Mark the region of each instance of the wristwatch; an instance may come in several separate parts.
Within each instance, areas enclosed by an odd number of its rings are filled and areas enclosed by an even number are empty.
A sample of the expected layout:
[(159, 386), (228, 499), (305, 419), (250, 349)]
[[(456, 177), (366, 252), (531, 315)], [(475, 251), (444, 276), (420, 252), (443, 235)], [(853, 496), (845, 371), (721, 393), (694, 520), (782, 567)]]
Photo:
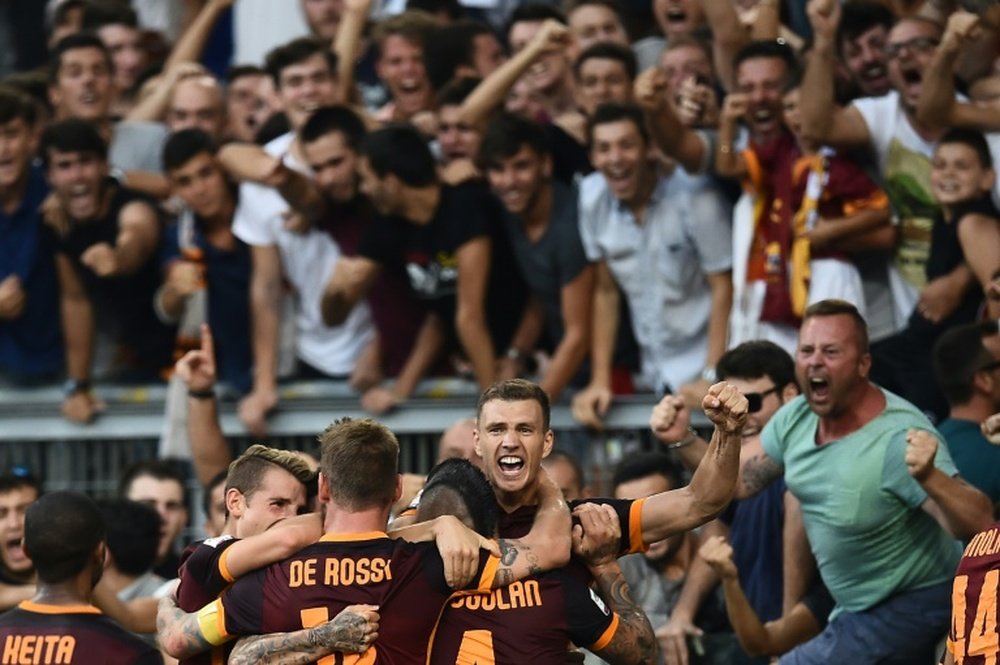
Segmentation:
[(89, 380), (83, 380), (70, 378), (65, 381), (63, 385), (63, 393), (66, 398), (70, 397), (78, 393), (87, 391), (91, 388)]
[(718, 378), (717, 373), (715, 367), (707, 367), (703, 369), (701, 375), (701, 379), (713, 384), (717, 382)]

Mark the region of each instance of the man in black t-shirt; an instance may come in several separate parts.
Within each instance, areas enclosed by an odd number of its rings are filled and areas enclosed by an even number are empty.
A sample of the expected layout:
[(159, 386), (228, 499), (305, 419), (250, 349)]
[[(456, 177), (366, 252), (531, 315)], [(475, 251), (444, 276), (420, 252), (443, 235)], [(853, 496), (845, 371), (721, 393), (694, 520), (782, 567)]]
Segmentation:
[(169, 362), (172, 340), (171, 332), (157, 320), (153, 307), (153, 297), (161, 279), (156, 255), (162, 229), (154, 206), (135, 192), (121, 187), (109, 174), (105, 143), (94, 125), (75, 118), (51, 124), (42, 135), (40, 152), (57, 205), (45, 218), (55, 240), (68, 380), (65, 387), (64, 416), (79, 423), (91, 420), (100, 408), (89, 387), (94, 369), (119, 379), (148, 380), (157, 377), (160, 370)]
[(499, 349), (528, 350), (533, 344), (522, 321), (525, 287), (510, 266), (512, 256), (501, 226), (500, 212), (483, 184), (471, 182), (452, 187), (438, 182), (434, 158), (418, 132), (409, 126), (389, 126), (367, 136), (360, 165), (361, 187), (379, 213), (362, 239), (357, 260), (339, 264), (324, 295), (323, 308), (328, 323), (338, 323), (366, 293), (382, 268), (405, 274), (413, 291), (428, 310), (416, 346), (396, 385), (396, 399), (405, 398), (434, 358), (450, 341), (457, 340), (470, 361), (478, 383), (485, 388), (496, 379), (495, 363)]
[(576, 189), (553, 180), (552, 150), (544, 129), (536, 123), (509, 113), (500, 113), (489, 125), (482, 142), (479, 158), (493, 190), (505, 209), (505, 226), (512, 245), (517, 266), (533, 294), (542, 305), (548, 339), (553, 348), (551, 360), (539, 383), (552, 400), (556, 398), (578, 371), (589, 350), (596, 269), (585, 255), (578, 227)]
[(91, 604), (92, 589), (101, 576), (105, 557), (104, 524), (100, 511), (91, 499), (79, 493), (60, 491), (45, 495), (28, 509), (25, 519), (24, 547), (37, 568), (38, 586), (35, 597), (0, 617), (0, 651), (4, 663), (63, 663), (70, 665), (109, 663), (135, 665), (158, 664), (163, 662), (156, 649), (126, 631)]

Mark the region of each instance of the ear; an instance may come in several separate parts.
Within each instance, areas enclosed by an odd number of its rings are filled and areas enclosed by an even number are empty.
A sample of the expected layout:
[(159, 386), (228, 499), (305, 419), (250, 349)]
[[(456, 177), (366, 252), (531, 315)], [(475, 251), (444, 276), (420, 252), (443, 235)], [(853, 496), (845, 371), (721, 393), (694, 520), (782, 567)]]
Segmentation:
[(478, 421), (473, 431), (474, 449), (475, 454), (480, 458), (483, 457), (481, 444), (479, 434)]
[(246, 506), (246, 501), (244, 495), (237, 488), (231, 488), (226, 491), (225, 500), (227, 511), (234, 519), (239, 519), (244, 513)]
[(543, 456), (542, 454), (543, 459), (549, 456), (553, 448), (554, 444), (554, 432), (550, 429), (546, 433), (544, 439)]
[(860, 358), (858, 367), (859, 375), (863, 378), (868, 378), (872, 362), (871, 354), (866, 352)]
[(982, 393), (991, 394), (994, 389), (994, 381), (993, 372), (983, 371), (976, 371), (973, 375), (972, 387), (977, 391)]
[(94, 559), (97, 569), (106, 569), (113, 564), (113, 558), (109, 550), (107, 549), (105, 541), (101, 541), (95, 549), (94, 554)]
[(401, 498), (403, 490), (402, 483), (402, 475), (397, 473), (396, 481), (396, 485), (393, 498), (393, 505)]
[(550, 154), (544, 157), (542, 168), (543, 174), (547, 180), (552, 177), (553, 168), (552, 163), (552, 158)]
[(800, 390), (794, 381), (789, 383), (782, 389), (781, 394), (782, 403), (786, 402), (792, 399), (800, 394)]
[(330, 502), (330, 493), (324, 474), (320, 471), (317, 476), (318, 488), (317, 499), (320, 504), (325, 504)]

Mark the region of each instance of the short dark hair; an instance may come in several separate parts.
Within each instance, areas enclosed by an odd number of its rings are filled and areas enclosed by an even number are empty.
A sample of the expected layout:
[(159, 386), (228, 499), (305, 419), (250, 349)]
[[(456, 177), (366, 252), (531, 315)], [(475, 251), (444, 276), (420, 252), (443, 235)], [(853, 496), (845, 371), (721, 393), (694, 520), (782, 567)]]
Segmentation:
[(42, 487), (40, 481), (24, 467), (14, 467), (0, 475), (0, 495), (4, 495), (25, 488), (34, 490), (37, 496), (41, 496), (42, 492)]
[(760, 40), (751, 42), (739, 50), (734, 58), (733, 71), (736, 72), (743, 63), (749, 60), (763, 58), (772, 58), (782, 60), (786, 66), (786, 77), (799, 67), (795, 53), (789, 45), (782, 40)]
[(680, 471), (669, 455), (662, 452), (655, 452), (646, 452), (628, 456), (621, 460), (615, 468), (612, 478), (612, 485), (613, 491), (622, 484), (653, 475), (662, 475), (671, 485), (671, 490), (681, 487), (683, 483)]
[(959, 144), (967, 146), (974, 151), (979, 161), (980, 165), (983, 169), (992, 169), (994, 165), (994, 161), (988, 144), (982, 133), (973, 129), (955, 127), (948, 130), (938, 143), (938, 147), (945, 144)]
[(39, 152), (44, 165), (49, 167), (52, 151), (63, 153), (80, 153), (95, 156), (106, 162), (107, 157), (107, 146), (94, 123), (76, 118), (69, 118), (51, 124), (45, 128), (40, 139)]
[(475, 38), (480, 35), (497, 35), (489, 25), (480, 21), (466, 18), (435, 30), (433, 38), (426, 43), (424, 53), (425, 67), (433, 89), (440, 89), (453, 79), (457, 66), (475, 67)]
[(523, 401), (536, 401), (541, 408), (543, 420), (543, 429), (547, 431), (550, 427), (551, 407), (547, 393), (538, 385), (523, 379), (510, 379), (495, 383), (485, 390), (481, 395), (478, 401), (476, 415), (477, 425), (484, 406), (491, 401), (502, 401), (506, 402)]
[(408, 10), (384, 19), (376, 25), (373, 36), (381, 54), (385, 40), (392, 36), (398, 36), (412, 43), (424, 48), (433, 35), (436, 34), (437, 26), (432, 16), (422, 11)]
[(573, 65), (574, 74), (579, 81), (582, 65), (589, 59), (605, 59), (620, 62), (623, 66), (630, 81), (635, 81), (638, 67), (635, 55), (631, 48), (624, 45), (612, 42), (598, 42), (588, 47), (580, 53)]
[(564, 15), (568, 17), (575, 11), (581, 8), (591, 6), (599, 6), (610, 10), (621, 19), (621, 11), (616, 3), (611, 0), (567, 0), (562, 3), (561, 9)]
[(355, 511), (373, 508), (388, 508), (394, 500), (397, 486), (399, 447), (396, 437), (387, 427), (371, 419), (358, 419), (343, 418), (328, 426), (318, 437), (321, 448), (320, 469), (332, 500), (340, 506)]
[(81, 32), (96, 32), (107, 25), (124, 25), (138, 30), (139, 24), (137, 14), (134, 8), (127, 4), (115, 3), (96, 3), (90, 2), (85, 5), (81, 25)]
[(34, 126), (38, 115), (36, 106), (33, 100), (19, 90), (3, 85), (0, 89), (0, 124), (6, 124), (15, 120), (20, 119), (30, 128)]
[(438, 494), (449, 491), (457, 495), (464, 504), (473, 521), (473, 529), (483, 536), (492, 537), (496, 531), (499, 512), (492, 487), (481, 469), (464, 459), (452, 458), (438, 463), (428, 474), (426, 483), (421, 494), (420, 506), (429, 506), (438, 498)]
[(588, 119), (586, 132), (588, 146), (593, 146), (594, 129), (599, 125), (613, 123), (621, 121), (628, 121), (635, 125), (644, 142), (648, 144), (650, 139), (642, 110), (637, 105), (613, 102), (608, 102), (598, 106), (592, 116)]
[(395, 123), (368, 134), (363, 143), (363, 154), (367, 159), (373, 171), (380, 179), (391, 173), (410, 187), (426, 187), (434, 184), (438, 181), (435, 160), (423, 137), (411, 124)]
[(492, 119), (486, 129), (479, 148), (478, 161), (481, 168), (487, 170), (498, 165), (500, 161), (515, 156), (525, 145), (541, 157), (552, 155), (548, 134), (540, 124), (517, 114), (500, 110)]
[(28, 508), (25, 518), (24, 533), (24, 550), (33, 563), (39, 580), (49, 584), (56, 584), (71, 579), (83, 570), (105, 537), (105, 524), (100, 510), (93, 500), (81, 493), (69, 491), (55, 491), (41, 497)]
[(124, 499), (112, 499), (99, 503), (106, 526), (107, 538), (107, 546), (117, 569), (125, 575), (136, 576), (142, 575), (151, 569), (156, 559), (160, 537), (161, 519), (155, 508), (141, 503)]
[(229, 464), (225, 490), (236, 489), (248, 499), (260, 488), (266, 473), (273, 468), (280, 468), (292, 475), (305, 486), (315, 480), (316, 475), (306, 462), (295, 452), (273, 448), (258, 443), (249, 447), (245, 452)]
[(862, 354), (869, 353), (869, 336), (867, 324), (855, 305), (849, 302), (838, 299), (826, 299), (814, 303), (806, 308), (803, 317), (803, 325), (811, 318), (818, 317), (844, 315), (851, 318), (855, 328), (859, 350)]
[(241, 78), (251, 76), (266, 76), (269, 74), (262, 68), (256, 65), (243, 64), (230, 66), (226, 71), (224, 79), (228, 85)]
[(996, 360), (982, 342), (983, 335), (987, 333), (982, 324), (966, 324), (949, 329), (939, 337), (933, 348), (933, 366), (939, 384), (950, 406), (960, 406), (968, 403), (973, 395), (973, 384), (976, 372)]
[(186, 504), (186, 477), (174, 462), (155, 459), (153, 460), (143, 460), (135, 463), (126, 469), (120, 480), (118, 493), (120, 498), (128, 498), (128, 494), (135, 480), (144, 477), (151, 477), (157, 480), (176, 482), (180, 487)]
[(765, 377), (770, 378), (779, 389), (791, 384), (796, 385), (794, 360), (789, 353), (775, 343), (764, 340), (755, 340), (743, 343), (723, 354), (716, 363), (716, 370), (719, 380), (727, 380), (731, 378), (753, 380)]
[(459, 20), (462, 15), (463, 10), (461, 4), (456, 0), (407, 0), (406, 5), (406, 11), (420, 11), (434, 16), (443, 13), (452, 21)]
[(102, 52), (109, 70), (113, 72), (114, 66), (110, 54), (106, 46), (96, 35), (89, 33), (75, 33), (61, 39), (50, 54), (48, 66), (50, 86), (58, 81), (58, 77), (62, 62), (63, 55), (72, 50), (94, 48)]
[(311, 143), (328, 134), (338, 132), (342, 135), (347, 146), (355, 152), (359, 152), (363, 141), (367, 133), (367, 129), (363, 121), (354, 110), (346, 106), (337, 105), (319, 108), (313, 113), (300, 130), (299, 135), (301, 142), (306, 144)]
[(331, 77), (337, 78), (337, 58), (324, 41), (318, 38), (309, 36), (297, 38), (276, 47), (266, 54), (264, 70), (271, 76), (276, 88), (280, 88), (282, 71), (289, 67), (301, 63), (317, 54), (322, 54), (329, 68)]
[(168, 173), (183, 166), (197, 155), (204, 153), (213, 156), (217, 153), (218, 147), (209, 135), (202, 130), (195, 128), (189, 128), (175, 132), (170, 135), (163, 148), (162, 155), (163, 170)]
[(482, 81), (482, 79), (477, 77), (461, 77), (450, 81), (438, 92), (436, 102), (438, 109), (444, 106), (460, 106)]
[(527, 2), (518, 6), (511, 15), (505, 27), (505, 34), (509, 35), (511, 29), (516, 23), (523, 22), (542, 22), (549, 19), (555, 20), (565, 25), (569, 25), (565, 14), (554, 6), (538, 2)]
[(841, 16), (836, 35), (836, 47), (839, 54), (843, 56), (843, 44), (854, 40), (875, 27), (882, 26), (887, 32), (891, 29), (895, 21), (895, 16), (888, 7), (880, 3), (867, 0), (849, 0), (841, 5)]

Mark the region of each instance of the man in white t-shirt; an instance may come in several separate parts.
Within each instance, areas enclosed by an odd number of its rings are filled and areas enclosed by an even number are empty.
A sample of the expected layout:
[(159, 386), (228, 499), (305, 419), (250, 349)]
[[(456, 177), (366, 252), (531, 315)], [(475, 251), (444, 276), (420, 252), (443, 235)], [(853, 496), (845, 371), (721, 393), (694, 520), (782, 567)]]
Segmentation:
[(811, 0), (808, 8), (816, 39), (803, 82), (801, 111), (805, 131), (824, 143), (839, 147), (849, 146), (868, 147), (875, 153), (881, 178), (898, 218), (899, 238), (891, 277), (897, 326), (903, 326), (915, 306), (932, 322), (944, 319), (972, 282), (972, 274), (964, 263), (949, 274), (927, 283), (925, 269), (930, 250), (931, 230), (938, 206), (931, 193), (929, 179), (933, 149), (944, 130), (930, 128), (918, 121), (916, 111), (925, 72), (929, 67), (941, 37), (941, 25), (919, 17), (900, 19), (889, 32), (885, 46), (888, 73), (893, 89), (883, 97), (858, 99), (847, 107), (837, 108), (833, 102), (833, 68), (836, 60), (835, 37), (840, 15), (840, 5), (832, 0)]
[[(324, 286), (329, 280), (342, 253), (330, 235), (315, 228), (298, 234), (286, 228), (286, 217), (291, 207), (275, 188), (249, 182), (242, 185), (234, 221), (234, 234), (252, 247), (253, 269), (251, 284), (251, 305), (253, 324), (254, 382), (252, 392), (240, 403), (240, 417), (247, 429), (256, 436), (266, 432), (266, 417), (277, 403), (276, 382), (282, 281), (287, 280), (295, 291), (295, 354), (305, 374), (346, 377), (354, 371), (357, 361), (376, 338), (368, 307), (362, 302), (341, 325), (332, 327), (324, 325), (319, 306)], [(266, 69), (273, 79), (293, 131), (275, 139), (264, 147), (268, 154), (282, 159), (285, 166), (303, 173), (308, 171), (296, 133), (316, 108), (337, 102), (335, 71), (325, 45), (318, 40), (303, 37), (276, 48), (267, 57)]]

